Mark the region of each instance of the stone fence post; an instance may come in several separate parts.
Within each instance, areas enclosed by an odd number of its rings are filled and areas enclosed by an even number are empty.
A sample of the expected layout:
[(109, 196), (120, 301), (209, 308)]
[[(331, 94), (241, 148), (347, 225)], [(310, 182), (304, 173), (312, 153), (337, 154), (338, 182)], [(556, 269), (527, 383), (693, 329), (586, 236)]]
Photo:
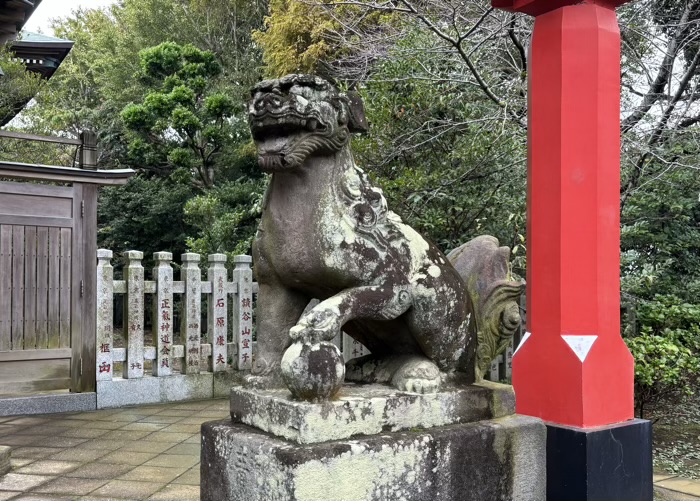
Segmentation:
[(233, 258), (235, 266), (232, 275), (233, 283), (237, 283), (238, 293), (233, 303), (233, 322), (234, 342), (238, 341), (238, 360), (235, 366), (238, 370), (248, 370), (252, 369), (253, 343), (252, 333), (253, 329), (252, 288), (252, 268), (251, 270), (252, 257), (247, 255), (238, 255)]
[(181, 327), (181, 333), (186, 342), (185, 347), (185, 374), (198, 374), (200, 370), (200, 354), (201, 332), (200, 326), (201, 318), (201, 271), (199, 267), (200, 255), (195, 253), (186, 253), (181, 255), (182, 264), (181, 273), (181, 279), (184, 285), (183, 308), (184, 317)]
[(124, 270), (124, 278), (126, 282), (126, 292), (124, 304), (124, 330), (127, 340), (126, 360), (123, 367), (123, 378), (141, 378), (144, 374), (144, 270), (141, 262), (143, 258), (143, 252), (137, 251), (126, 251), (125, 256), (127, 261)]
[(171, 265), (172, 253), (168, 252), (154, 252), (153, 257), (154, 261), (153, 276), (156, 283), (156, 291), (153, 295), (152, 319), (153, 338), (156, 348), (156, 358), (153, 362), (153, 376), (168, 376), (172, 374), (173, 314), (173, 270)]
[(112, 380), (113, 370), (113, 358), (112, 354), (113, 346), (113, 270), (110, 261), (113, 255), (112, 250), (98, 249), (97, 254), (98, 263), (96, 288), (97, 296), (96, 300), (97, 306), (96, 339), (96, 381), (107, 381)]
[(207, 273), (207, 280), (211, 282), (211, 293), (208, 308), (208, 331), (212, 348), (212, 356), (211, 360), (212, 372), (226, 371), (227, 365), (228, 311), (227, 271), (224, 265), (227, 258), (225, 254), (212, 254), (208, 256), (209, 267)]

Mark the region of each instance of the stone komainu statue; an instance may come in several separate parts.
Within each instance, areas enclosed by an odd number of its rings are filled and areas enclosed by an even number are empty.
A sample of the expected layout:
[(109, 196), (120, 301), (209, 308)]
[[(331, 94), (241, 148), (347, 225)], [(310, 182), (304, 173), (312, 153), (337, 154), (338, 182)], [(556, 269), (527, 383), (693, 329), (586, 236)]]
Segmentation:
[[(330, 342), (342, 330), (369, 348), (371, 355), (349, 362), (346, 377), (351, 381), (389, 383), (402, 390), (425, 393), (437, 391), (444, 373), (465, 372), (469, 382), (480, 379), (494, 357), (504, 349), (521, 320), (517, 302), (523, 284), (508, 281), (509, 250), (492, 237), (480, 237), (451, 252), (449, 258), (389, 210), (384, 195), (355, 164), (349, 146), (350, 134), (368, 130), (360, 97), (340, 93), (331, 83), (314, 76), (290, 75), (280, 79), (261, 82), (254, 89), (248, 115), (261, 169), (272, 174), (253, 248), (256, 278), (259, 284), (257, 350), (250, 383), (266, 384), (282, 376), (294, 395), (311, 401), (331, 397), (342, 383), (346, 370), (338, 351)], [(321, 302), (305, 312), (312, 298)]]

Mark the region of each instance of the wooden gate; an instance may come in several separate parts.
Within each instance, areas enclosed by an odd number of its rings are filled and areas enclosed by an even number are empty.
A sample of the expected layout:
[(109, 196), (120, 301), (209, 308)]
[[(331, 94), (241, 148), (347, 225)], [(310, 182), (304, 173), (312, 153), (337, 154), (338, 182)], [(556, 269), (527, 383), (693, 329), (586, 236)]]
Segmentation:
[(63, 187), (16, 183), (0, 183), (0, 363), (0, 394), (13, 394), (47, 390), (76, 389), (79, 383), (82, 309), (81, 294), (84, 290), (83, 271), (85, 267), (82, 245), (83, 227), (81, 219), (82, 185)]
[(79, 140), (39, 136), (0, 131), (0, 137), (67, 144), (79, 147), (81, 168), (35, 165), (0, 161), (0, 178), (68, 184), (64, 186), (19, 182), (0, 182), (0, 397), (56, 390), (95, 391), (95, 376), (96, 216), (98, 186), (124, 184), (134, 171), (126, 170), (96, 171), (96, 136), (91, 132), (84, 132)]

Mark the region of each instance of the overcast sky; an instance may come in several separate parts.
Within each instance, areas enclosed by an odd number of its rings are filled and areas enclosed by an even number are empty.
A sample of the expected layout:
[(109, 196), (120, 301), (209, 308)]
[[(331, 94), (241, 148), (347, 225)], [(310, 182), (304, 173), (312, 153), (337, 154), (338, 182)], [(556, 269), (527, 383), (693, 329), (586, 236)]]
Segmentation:
[(66, 16), (79, 7), (92, 8), (96, 8), (110, 5), (116, 2), (116, 0), (43, 0), (39, 6), (34, 12), (24, 27), (24, 30), (34, 32), (40, 32), (47, 35), (53, 35), (53, 31), (50, 27), (50, 20), (54, 18)]

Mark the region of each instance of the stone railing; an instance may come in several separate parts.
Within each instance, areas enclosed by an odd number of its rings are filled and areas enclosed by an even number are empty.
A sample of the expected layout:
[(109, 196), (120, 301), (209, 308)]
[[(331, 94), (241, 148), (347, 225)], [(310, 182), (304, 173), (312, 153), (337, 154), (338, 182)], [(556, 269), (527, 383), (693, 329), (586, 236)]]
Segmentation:
[[(175, 282), (171, 252), (154, 252), (153, 280), (146, 280), (142, 264), (143, 252), (129, 251), (124, 254), (123, 280), (113, 280), (112, 251), (101, 249), (97, 253), (97, 312), (96, 361), (98, 408), (139, 403), (210, 397), (217, 394), (217, 381), (224, 395), (239, 371), (250, 369), (253, 355), (253, 296), (257, 291), (257, 284), (253, 282), (250, 255), (235, 256), (230, 282), (225, 266), (226, 256), (222, 254), (209, 254), (206, 281), (202, 279), (199, 254), (188, 253), (181, 256), (180, 280)], [(124, 347), (114, 348), (114, 294), (123, 294)], [(151, 301), (151, 346), (145, 343), (145, 301)], [(206, 330), (202, 325), (202, 298), (206, 298)], [(179, 343), (174, 330), (176, 313), (180, 315)], [(115, 373), (115, 365), (118, 361), (123, 365), (120, 374)], [(151, 361), (151, 371), (146, 372), (146, 361)], [(177, 309), (176, 295), (182, 295)]]

